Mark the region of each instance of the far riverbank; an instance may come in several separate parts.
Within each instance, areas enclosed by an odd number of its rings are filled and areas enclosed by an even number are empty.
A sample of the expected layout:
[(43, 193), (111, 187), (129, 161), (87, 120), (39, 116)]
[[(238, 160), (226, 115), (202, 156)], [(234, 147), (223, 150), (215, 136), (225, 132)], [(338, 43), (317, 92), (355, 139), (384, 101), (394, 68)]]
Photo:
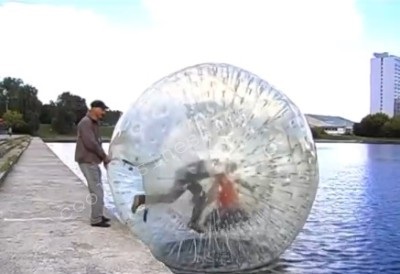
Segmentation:
[[(400, 139), (380, 138), (375, 138), (363, 137), (351, 135), (336, 135), (338, 136), (324, 134), (315, 139), (315, 143), (352, 143), (375, 144), (400, 144)], [(63, 135), (55, 133), (51, 128), (51, 126), (42, 124), (37, 134), (44, 142), (49, 143), (76, 143), (76, 132), (73, 132), (67, 135)], [(114, 126), (100, 126), (100, 132), (101, 136), (104, 143), (110, 143), (112, 135), (114, 130)]]
[(341, 139), (343, 140), (337, 139), (314, 139), (315, 143), (353, 143), (372, 144), (400, 144), (400, 140), (398, 139), (385, 139), (373, 138), (369, 138), (367, 139)]
[[(373, 138), (365, 138), (357, 137), (353, 139), (327, 139), (329, 138), (314, 139), (315, 143), (352, 143), (373, 144), (400, 144), (400, 139), (395, 139)], [(44, 142), (49, 143), (75, 143), (76, 141), (76, 137), (70, 136), (54, 136), (50, 137), (41, 137)], [(103, 142), (105, 143), (109, 143), (112, 139), (109, 137), (102, 137)]]
[[(49, 143), (75, 143), (77, 138), (76, 135), (76, 129), (74, 129), (71, 133), (63, 135), (62, 134), (58, 134), (52, 130), (51, 126), (46, 124), (41, 124), (39, 129), (37, 133), (37, 136), (41, 138), (44, 142)], [(100, 133), (102, 137), (103, 142), (110, 142), (114, 128), (113, 126), (100, 126)]]

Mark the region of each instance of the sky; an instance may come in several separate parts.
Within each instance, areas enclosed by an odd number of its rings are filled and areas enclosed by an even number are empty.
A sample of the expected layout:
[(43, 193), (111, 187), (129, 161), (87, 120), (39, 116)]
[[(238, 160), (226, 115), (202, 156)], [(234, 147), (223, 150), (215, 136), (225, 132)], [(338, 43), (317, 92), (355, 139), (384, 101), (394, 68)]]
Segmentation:
[(35, 86), (39, 91), (39, 98), (46, 103), (50, 100), (55, 100), (60, 93), (68, 91), (86, 98), (88, 103), (95, 99), (102, 99), (113, 109), (125, 111), (146, 88), (159, 79), (175, 71), (198, 63), (211, 62), (223, 62), (238, 66), (257, 74), (290, 97), (303, 113), (335, 115), (358, 121), (369, 112), (369, 61), (373, 53), (386, 51), (400, 56), (400, 38), (396, 32), (400, 26), (400, 1), (392, 0), (180, 0), (126, 0), (122, 1), (34, 0), (6, 1), (0, 0), (0, 79), (8, 76), (22, 79), (26, 83)]

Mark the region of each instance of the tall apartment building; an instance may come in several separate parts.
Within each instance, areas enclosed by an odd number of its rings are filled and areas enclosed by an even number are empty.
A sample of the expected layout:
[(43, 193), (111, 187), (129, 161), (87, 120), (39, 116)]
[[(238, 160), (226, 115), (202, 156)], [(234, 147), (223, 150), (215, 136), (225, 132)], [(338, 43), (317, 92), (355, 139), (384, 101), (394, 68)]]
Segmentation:
[(385, 113), (391, 117), (400, 115), (400, 57), (395, 56), (385, 52), (383, 53), (374, 53), (374, 57), (370, 61), (371, 66), (370, 77), (370, 114), (379, 113)]

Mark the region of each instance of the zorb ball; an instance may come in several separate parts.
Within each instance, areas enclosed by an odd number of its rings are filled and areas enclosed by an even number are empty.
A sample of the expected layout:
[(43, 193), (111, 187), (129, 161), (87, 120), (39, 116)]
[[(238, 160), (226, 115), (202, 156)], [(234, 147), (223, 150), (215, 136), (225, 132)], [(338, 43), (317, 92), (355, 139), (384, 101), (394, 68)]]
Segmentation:
[(165, 77), (147, 89), (121, 117), (116, 126), (109, 149), (112, 160), (108, 168), (108, 179), (120, 219), (125, 224), (148, 246), (154, 256), (176, 273), (251, 273), (265, 269), (289, 247), (305, 223), (314, 201), (319, 179), (316, 149), (308, 123), (298, 108), (288, 97), (254, 74), (231, 65), (210, 63), (189, 67)]

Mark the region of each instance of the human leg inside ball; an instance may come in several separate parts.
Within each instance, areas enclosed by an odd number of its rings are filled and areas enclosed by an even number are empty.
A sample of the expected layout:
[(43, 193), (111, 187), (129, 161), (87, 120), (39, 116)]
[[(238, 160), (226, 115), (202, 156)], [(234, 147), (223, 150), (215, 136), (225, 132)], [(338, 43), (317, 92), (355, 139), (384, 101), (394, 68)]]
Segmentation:
[[(233, 222), (244, 220), (247, 215), (240, 205), (238, 192), (235, 185), (237, 183), (229, 177), (229, 172), (234, 171), (235, 164), (230, 163), (225, 166), (223, 171), (211, 167), (202, 160), (187, 165), (181, 168), (176, 171), (174, 184), (170, 192), (164, 194), (154, 195), (141, 195), (135, 196), (132, 206), (132, 211), (134, 214), (139, 206), (148, 202), (152, 204), (157, 203), (172, 203), (181, 197), (184, 192), (189, 191), (192, 195), (193, 210), (188, 227), (198, 232), (204, 232), (206, 226), (212, 229), (217, 229), (221, 225), (226, 225)], [(200, 182), (205, 179), (209, 179), (212, 184), (207, 192)], [(212, 221), (218, 215), (218, 223)], [(237, 217), (242, 215), (242, 219)]]

